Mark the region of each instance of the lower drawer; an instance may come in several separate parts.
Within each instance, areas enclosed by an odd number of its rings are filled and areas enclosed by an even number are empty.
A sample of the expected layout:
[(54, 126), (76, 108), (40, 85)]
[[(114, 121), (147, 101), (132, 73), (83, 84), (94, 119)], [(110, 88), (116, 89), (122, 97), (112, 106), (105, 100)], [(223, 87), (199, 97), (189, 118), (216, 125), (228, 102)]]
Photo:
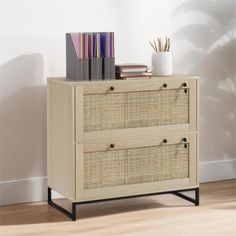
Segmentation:
[(91, 200), (124, 196), (171, 190), (196, 186), (197, 177), (196, 166), (197, 162), (196, 149), (196, 134), (191, 135), (181, 135), (150, 138), (149, 142), (137, 139), (132, 141), (123, 139), (116, 140), (112, 143), (105, 140), (92, 143), (88, 143), (83, 145), (77, 145), (77, 169), (76, 171), (77, 181), (76, 191), (78, 200)]

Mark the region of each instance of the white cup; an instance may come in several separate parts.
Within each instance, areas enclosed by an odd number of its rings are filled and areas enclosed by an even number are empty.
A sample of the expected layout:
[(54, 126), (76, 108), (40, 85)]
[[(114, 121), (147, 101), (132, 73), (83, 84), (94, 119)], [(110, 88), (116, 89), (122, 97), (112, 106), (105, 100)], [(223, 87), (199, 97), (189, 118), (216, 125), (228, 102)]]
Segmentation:
[(168, 51), (169, 52), (153, 52), (152, 55), (152, 75), (155, 76), (168, 76), (172, 75), (172, 52)]

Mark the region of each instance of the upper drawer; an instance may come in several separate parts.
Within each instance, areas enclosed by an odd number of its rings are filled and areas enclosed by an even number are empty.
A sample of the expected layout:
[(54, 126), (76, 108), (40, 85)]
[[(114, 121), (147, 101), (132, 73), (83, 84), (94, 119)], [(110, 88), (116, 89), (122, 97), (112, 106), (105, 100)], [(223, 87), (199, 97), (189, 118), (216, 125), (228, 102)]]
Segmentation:
[(182, 124), (191, 124), (195, 130), (196, 126), (196, 99), (196, 81), (192, 80), (164, 81), (166, 82), (160, 81), (141, 83), (138, 80), (137, 83), (119, 83), (111, 82), (109, 84), (100, 85), (96, 87), (88, 85), (80, 88), (84, 98), (80, 98), (82, 107), (76, 107), (81, 111), (76, 115), (83, 116), (83, 131), (86, 132), (102, 130), (123, 129), (132, 128), (151, 127)]

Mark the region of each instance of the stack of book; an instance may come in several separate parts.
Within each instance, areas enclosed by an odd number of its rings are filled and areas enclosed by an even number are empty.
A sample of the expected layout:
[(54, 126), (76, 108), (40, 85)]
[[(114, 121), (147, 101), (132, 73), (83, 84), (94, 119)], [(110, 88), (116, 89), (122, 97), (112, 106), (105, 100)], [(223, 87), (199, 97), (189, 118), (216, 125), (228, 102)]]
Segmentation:
[(117, 64), (115, 68), (116, 79), (121, 79), (125, 80), (130, 79), (147, 79), (151, 78), (151, 72), (148, 72), (148, 68), (146, 65), (138, 64)]

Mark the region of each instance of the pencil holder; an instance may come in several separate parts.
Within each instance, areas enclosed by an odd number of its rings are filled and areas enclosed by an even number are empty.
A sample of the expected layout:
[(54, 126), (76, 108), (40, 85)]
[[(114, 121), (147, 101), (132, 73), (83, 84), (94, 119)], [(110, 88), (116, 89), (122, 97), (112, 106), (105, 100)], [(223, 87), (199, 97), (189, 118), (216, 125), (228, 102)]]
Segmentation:
[(113, 57), (103, 57), (103, 80), (111, 80), (115, 79), (115, 58)]
[(103, 76), (102, 71), (102, 59), (101, 57), (99, 58), (90, 58), (89, 61), (89, 79), (92, 80), (102, 80)]
[(89, 59), (85, 58), (78, 58), (72, 41), (70, 34), (66, 34), (66, 75), (67, 79), (72, 80), (89, 80)]
[(168, 76), (172, 75), (172, 52), (168, 51), (166, 52), (153, 52), (152, 57), (152, 75), (155, 76)]

